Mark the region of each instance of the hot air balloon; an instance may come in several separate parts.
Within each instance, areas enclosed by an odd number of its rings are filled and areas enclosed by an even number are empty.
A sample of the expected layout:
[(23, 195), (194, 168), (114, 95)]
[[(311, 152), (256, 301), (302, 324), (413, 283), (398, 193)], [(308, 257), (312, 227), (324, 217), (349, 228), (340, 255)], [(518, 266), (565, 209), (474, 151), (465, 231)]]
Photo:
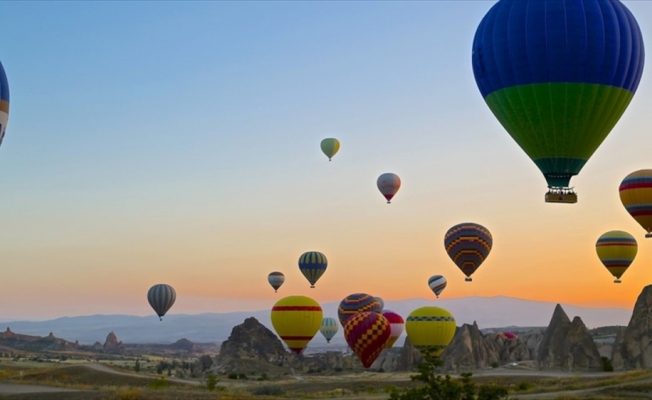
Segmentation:
[(409, 314), (405, 326), (406, 331), (411, 343), (419, 350), (422, 355), (439, 356), (452, 340), (456, 330), (456, 324), (454, 318), (451, 313), (442, 308), (436, 307), (421, 307)]
[(391, 204), (391, 199), (393, 198), (400, 188), (401, 184), (401, 180), (396, 174), (390, 173), (383, 173), (377, 180), (377, 186), (382, 195), (386, 198), (387, 204)]
[(518, 339), (518, 337), (515, 333), (509, 332), (501, 332), (496, 335), (496, 338), (502, 338), (510, 341)]
[(383, 299), (381, 297), (377, 297), (377, 296), (373, 298), (380, 304), (381, 310), (381, 312), (384, 308), (384, 304), (385, 304)]
[(375, 312), (361, 312), (351, 316), (344, 327), (344, 332), (345, 338), (350, 347), (360, 360), (365, 368), (369, 368), (381, 353), (390, 338), (391, 332), (390, 324), (382, 314)]
[(289, 296), (278, 301), (273, 307), (271, 313), (271, 321), (275, 331), (285, 343), (291, 351), (300, 354), (317, 332), (319, 331), (323, 317), (322, 309), (316, 301), (306, 296)]
[(620, 198), (628, 213), (647, 231), (645, 238), (652, 238), (652, 169), (636, 171), (626, 176), (622, 182), (619, 189)]
[(338, 331), (339, 328), (336, 319), (331, 317), (325, 317), (322, 321), (320, 329), (321, 334), (325, 337), (328, 344), (330, 341), (335, 335)]
[(429, 288), (431, 289), (438, 299), (439, 296), (447, 286), (447, 281), (445, 277), (441, 275), (434, 275), (429, 278), (428, 283)]
[(611, 131), (625, 111), (638, 87), (644, 65), (644, 45), (640, 29), (634, 17), (620, 0), (576, 0), (572, 1), (500, 0), (489, 11), (478, 26), (473, 43), (472, 65), (477, 85), (486, 103), (504, 128), (542, 172), (549, 187), (545, 202), (575, 203), (578, 197), (569, 186), (571, 177), (578, 174), (585, 164)]
[(369, 311), (372, 312), (381, 313), (382, 309), (380, 303), (371, 295), (364, 293), (356, 293), (348, 296), (340, 302), (338, 309), (338, 318), (343, 328), (345, 326), (346, 322), (350, 317), (359, 312)]
[(403, 318), (398, 314), (389, 310), (385, 310), (382, 314), (388, 321), (390, 325), (391, 331), (390, 338), (385, 347), (389, 349), (390, 347), (391, 349), (393, 345), (398, 339), (403, 332), (405, 323)]
[(270, 285), (274, 288), (275, 292), (282, 286), (285, 280), (285, 276), (282, 272), (274, 271), (276, 272), (271, 272), (268, 276), (268, 281)]
[(637, 243), (634, 237), (628, 233), (623, 231), (609, 231), (600, 236), (596, 244), (596, 251), (600, 260), (611, 274), (615, 277), (614, 283), (621, 283), (621, 277), (633, 261), (637, 253)]
[(320, 145), (322, 151), (329, 159), (330, 162), (332, 158), (339, 150), (340, 148), (340, 143), (337, 139), (333, 138), (327, 138), (322, 140)]
[(0, 145), (4, 138), (5, 133), (8, 121), (9, 111), (9, 103), (10, 99), (9, 92), (8, 80), (2, 63), (0, 63)]
[(492, 247), (493, 240), (490, 232), (484, 227), (475, 223), (463, 223), (454, 226), (447, 231), (444, 240), (444, 246), (449, 256), (458, 267), (466, 276), (465, 281), (472, 282), (471, 276), (479, 267), (488, 256)]
[(162, 318), (173, 305), (176, 299), (176, 292), (172, 286), (165, 284), (156, 284), (149, 289), (147, 296), (148, 301), (162, 322)]
[(310, 288), (315, 288), (315, 284), (320, 278), (326, 270), (328, 263), (326, 256), (320, 252), (314, 251), (310, 251), (301, 255), (298, 262), (299, 268), (301, 272), (311, 284)]

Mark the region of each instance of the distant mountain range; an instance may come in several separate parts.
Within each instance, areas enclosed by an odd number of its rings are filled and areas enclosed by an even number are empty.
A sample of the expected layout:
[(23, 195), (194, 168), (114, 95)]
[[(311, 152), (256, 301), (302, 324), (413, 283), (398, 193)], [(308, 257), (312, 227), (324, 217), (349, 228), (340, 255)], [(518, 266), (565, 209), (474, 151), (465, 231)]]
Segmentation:
[[(59, 318), (45, 321), (11, 321), (2, 323), (14, 332), (24, 334), (46, 336), (51, 332), (57, 337), (72, 341), (78, 340), (82, 344), (92, 344), (97, 341), (103, 343), (110, 331), (115, 332), (119, 340), (125, 343), (172, 343), (182, 338), (201, 343), (222, 342), (228, 338), (234, 326), (240, 324), (248, 317), (254, 317), (271, 330), (270, 310), (261, 310), (247, 312), (188, 314), (171, 314), (164, 317), (162, 323), (155, 314), (146, 317), (127, 315), (97, 315)], [(480, 329), (513, 326), (547, 326), (557, 303), (526, 300), (500, 296), (496, 297), (473, 297), (431, 300), (423, 299), (412, 299), (386, 302), (384, 307), (398, 313), (406, 318), (412, 310), (424, 306), (437, 306), (445, 308), (453, 314), (458, 326), (476, 321)], [(588, 328), (611, 325), (627, 325), (632, 314), (631, 310), (619, 308), (591, 308), (562, 304), (569, 316), (580, 316)], [(337, 308), (340, 302), (323, 303), (324, 316), (337, 317)], [(333, 340), (334, 344), (345, 344), (341, 329)]]

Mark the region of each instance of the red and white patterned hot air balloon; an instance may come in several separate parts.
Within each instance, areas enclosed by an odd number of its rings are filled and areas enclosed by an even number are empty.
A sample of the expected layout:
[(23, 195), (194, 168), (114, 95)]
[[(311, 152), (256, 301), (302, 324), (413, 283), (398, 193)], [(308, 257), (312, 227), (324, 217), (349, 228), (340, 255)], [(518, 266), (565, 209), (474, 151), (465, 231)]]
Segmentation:
[(381, 314), (386, 318), (390, 324), (391, 332), (390, 339), (385, 346), (385, 348), (392, 348), (393, 345), (398, 339), (403, 332), (405, 323), (403, 318), (398, 314), (390, 310), (386, 310)]
[(401, 181), (399, 177), (395, 174), (391, 173), (383, 173), (377, 180), (377, 186), (382, 195), (386, 198), (388, 204), (390, 204), (392, 199), (397, 193), (401, 186)]

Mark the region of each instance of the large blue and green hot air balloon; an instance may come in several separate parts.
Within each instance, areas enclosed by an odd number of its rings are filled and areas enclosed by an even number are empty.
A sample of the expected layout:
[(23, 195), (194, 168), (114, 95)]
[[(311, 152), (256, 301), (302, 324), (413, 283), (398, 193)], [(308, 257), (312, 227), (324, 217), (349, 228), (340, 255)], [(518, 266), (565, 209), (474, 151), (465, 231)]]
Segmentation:
[(488, 106), (506, 130), (541, 170), (551, 190), (545, 198), (550, 202), (576, 202), (576, 196), (567, 197), (550, 195), (573, 193), (569, 188), (571, 176), (577, 175), (619, 120), (636, 92), (644, 68), (644, 45), (640, 29), (634, 16), (619, 0), (501, 0), (493, 6), (480, 23), (474, 39), (472, 60), (474, 74), (478, 87)]

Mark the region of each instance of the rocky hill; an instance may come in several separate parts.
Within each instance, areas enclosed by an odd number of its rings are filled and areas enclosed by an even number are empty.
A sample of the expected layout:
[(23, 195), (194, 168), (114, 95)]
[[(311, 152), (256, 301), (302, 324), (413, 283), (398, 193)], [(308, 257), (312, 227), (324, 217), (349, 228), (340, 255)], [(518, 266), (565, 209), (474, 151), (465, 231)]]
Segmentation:
[(613, 345), (612, 362), (615, 369), (629, 369), (652, 368), (652, 292), (652, 284), (644, 288), (636, 301), (630, 322), (626, 327), (618, 330), (615, 341)]

